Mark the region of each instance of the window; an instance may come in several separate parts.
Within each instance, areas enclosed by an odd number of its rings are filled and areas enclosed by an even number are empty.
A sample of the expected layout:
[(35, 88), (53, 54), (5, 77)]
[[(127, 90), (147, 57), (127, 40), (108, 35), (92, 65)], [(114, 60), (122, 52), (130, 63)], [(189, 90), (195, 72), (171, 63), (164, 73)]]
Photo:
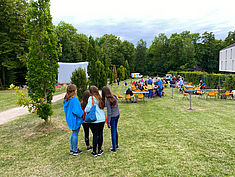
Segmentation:
[(232, 59), (232, 50), (231, 48), (230, 55), (230, 59)]

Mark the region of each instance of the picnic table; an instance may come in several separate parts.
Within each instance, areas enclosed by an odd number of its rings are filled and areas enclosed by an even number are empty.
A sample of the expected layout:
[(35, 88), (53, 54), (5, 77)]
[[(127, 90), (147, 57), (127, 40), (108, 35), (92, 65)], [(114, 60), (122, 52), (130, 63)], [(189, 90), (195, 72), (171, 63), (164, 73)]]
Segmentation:
[(196, 89), (192, 90), (184, 90), (184, 91), (189, 93), (190, 97), (190, 108), (188, 108), (188, 110), (192, 110), (191, 105), (191, 94), (197, 91), (209, 92), (210, 91), (224, 91), (227, 89)]
[[(146, 95), (147, 94), (149, 94), (149, 91), (141, 91), (135, 92), (133, 91), (134, 96), (136, 94), (143, 94), (145, 95), (143, 96), (147, 98), (146, 101), (147, 103), (148, 98)], [(126, 94), (126, 92), (122, 93), (125, 94)], [(136, 98), (136, 100), (137, 100), (137, 99)]]

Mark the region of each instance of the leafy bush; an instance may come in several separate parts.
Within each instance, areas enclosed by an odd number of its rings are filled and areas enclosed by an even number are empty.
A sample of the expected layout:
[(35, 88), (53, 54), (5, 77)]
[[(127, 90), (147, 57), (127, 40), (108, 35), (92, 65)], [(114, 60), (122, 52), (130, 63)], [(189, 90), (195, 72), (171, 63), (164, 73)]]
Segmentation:
[(85, 69), (79, 68), (77, 69), (72, 73), (71, 82), (77, 86), (77, 95), (79, 99), (81, 99), (84, 92), (85, 91), (87, 90), (88, 83), (86, 75), (86, 73)]
[(229, 74), (209, 74), (205, 72), (194, 71), (192, 72), (180, 72), (170, 71), (172, 72), (168, 72), (173, 75), (176, 74), (177, 77), (177, 73), (178, 74), (184, 77), (186, 82), (193, 82), (194, 86), (195, 85), (199, 84), (200, 80), (204, 80), (206, 83), (206, 88), (223, 88), (228, 90), (232, 90), (235, 89), (235, 75)]

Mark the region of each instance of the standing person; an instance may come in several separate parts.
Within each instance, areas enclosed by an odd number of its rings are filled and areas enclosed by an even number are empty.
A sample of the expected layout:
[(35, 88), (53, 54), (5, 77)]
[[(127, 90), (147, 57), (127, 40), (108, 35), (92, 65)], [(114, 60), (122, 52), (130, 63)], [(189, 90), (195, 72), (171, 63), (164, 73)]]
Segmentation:
[(163, 84), (160, 78), (158, 76), (157, 80), (158, 84), (158, 94), (161, 99), (161, 93), (163, 89)]
[(106, 86), (104, 86), (102, 90), (102, 99), (104, 103), (106, 99), (107, 115), (107, 122), (108, 128), (111, 128), (112, 147), (109, 151), (116, 152), (116, 149), (119, 148), (118, 143), (118, 133), (117, 128), (118, 122), (120, 115), (118, 105), (118, 100), (116, 96), (111, 93), (110, 89)]
[[(103, 143), (103, 131), (105, 120), (104, 106), (105, 106), (100, 95), (97, 87), (95, 86), (91, 86), (89, 90), (91, 95), (88, 100), (88, 103), (85, 109), (85, 112), (88, 113), (93, 105), (96, 105), (96, 113), (95, 111), (96, 118), (97, 120), (91, 123), (90, 126), (91, 129), (93, 134), (93, 152), (90, 154), (94, 157), (102, 155), (103, 153), (102, 147)], [(97, 151), (97, 144), (98, 146), (98, 154), (96, 153)]]
[(75, 156), (82, 152), (78, 147), (78, 135), (80, 128), (80, 127), (83, 122), (83, 121), (82, 117), (84, 113), (82, 109), (79, 101), (77, 97), (76, 98), (77, 90), (76, 85), (72, 84), (67, 87), (67, 92), (64, 98), (63, 105), (64, 103), (64, 109), (66, 120), (68, 127), (72, 130), (72, 134), (70, 138), (70, 154)]
[[(89, 134), (90, 124), (92, 123), (89, 123), (85, 122), (85, 118), (86, 114), (85, 112), (83, 116), (83, 121), (84, 121), (82, 125), (83, 125), (85, 140), (86, 145), (87, 147), (87, 151), (90, 151), (92, 148), (92, 146), (90, 146), (89, 139)], [(87, 105), (88, 101), (88, 99), (91, 95), (89, 91), (90, 90), (88, 90), (84, 92), (83, 95), (81, 105), (82, 110), (84, 111)]]
[(117, 80), (118, 85), (119, 87), (119, 83), (120, 81), (118, 77)]
[(153, 86), (153, 82), (151, 77), (150, 77), (147, 83), (148, 85), (148, 92), (149, 90), (148, 99), (149, 97), (152, 98)]

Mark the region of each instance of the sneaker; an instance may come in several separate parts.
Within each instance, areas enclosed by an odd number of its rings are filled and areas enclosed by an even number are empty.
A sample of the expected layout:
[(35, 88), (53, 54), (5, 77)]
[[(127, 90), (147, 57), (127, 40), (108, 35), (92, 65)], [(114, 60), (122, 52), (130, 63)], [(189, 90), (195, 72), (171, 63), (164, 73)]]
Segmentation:
[(98, 156), (101, 156), (102, 155), (104, 151), (103, 150), (99, 150), (98, 152)]
[(82, 153), (82, 150), (78, 149), (77, 148), (77, 152), (73, 152), (73, 155), (76, 156), (80, 153)]
[(116, 154), (116, 149), (115, 151), (112, 147), (110, 150), (111, 152), (115, 152)]
[(97, 154), (94, 152), (93, 152), (90, 154), (94, 157), (97, 157)]
[(117, 144), (116, 149), (119, 149), (119, 146)]
[(70, 151), (70, 155), (73, 155), (74, 152), (71, 150)]
[(87, 147), (87, 151), (89, 151), (94, 147), (91, 146), (89, 147)]

